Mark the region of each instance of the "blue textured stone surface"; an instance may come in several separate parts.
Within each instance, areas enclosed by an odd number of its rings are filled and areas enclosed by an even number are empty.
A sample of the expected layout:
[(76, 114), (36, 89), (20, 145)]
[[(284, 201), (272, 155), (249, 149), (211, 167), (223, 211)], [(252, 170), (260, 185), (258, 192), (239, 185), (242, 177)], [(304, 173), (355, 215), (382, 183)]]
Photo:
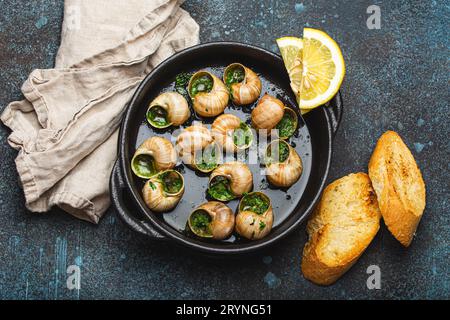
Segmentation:
[[(427, 186), (427, 208), (411, 247), (405, 250), (396, 242), (384, 226), (356, 265), (334, 285), (326, 288), (316, 286), (303, 278), (300, 271), (301, 251), (306, 240), (305, 225), (274, 247), (244, 259), (219, 260), (200, 257), (168, 243), (154, 243), (132, 232), (117, 219), (112, 208), (98, 226), (78, 221), (58, 209), (46, 214), (33, 214), (26, 210), (14, 163), (16, 152), (5, 143), (9, 132), (4, 126), (0, 130), (0, 225), (0, 299), (60, 299), (123, 298), (130, 299), (199, 298), (277, 298), (386, 299), (450, 298), (449, 187), (449, 115), (448, 63), (450, 10), (444, 1), (329, 1), (322, 0), (298, 1), (220, 1), (189, 0), (183, 5), (201, 25), (201, 41), (232, 40), (251, 43), (277, 52), (274, 38), (287, 35), (300, 35), (304, 26), (323, 29), (335, 38), (342, 48), (347, 65), (347, 73), (342, 89), (345, 106), (344, 118), (336, 138), (330, 181), (352, 172), (367, 170), (367, 163), (377, 138), (388, 128), (399, 132), (411, 149), (423, 173)], [(51, 68), (59, 43), (64, 1), (48, 0), (32, 1), (0, 0), (0, 106), (21, 98), (20, 85), (34, 68)], [(368, 30), (366, 8), (374, 2), (381, 7), (381, 30)], [(366, 268), (373, 263), (381, 268), (382, 290), (368, 290)], [(67, 290), (67, 265), (78, 265), (81, 269), (81, 290)]]

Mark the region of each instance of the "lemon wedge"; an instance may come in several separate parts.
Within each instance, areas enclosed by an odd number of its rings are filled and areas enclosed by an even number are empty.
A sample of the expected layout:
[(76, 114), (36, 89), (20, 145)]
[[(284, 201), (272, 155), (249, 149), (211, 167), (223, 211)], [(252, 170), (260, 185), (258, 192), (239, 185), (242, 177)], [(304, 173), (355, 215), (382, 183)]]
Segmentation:
[(316, 29), (309, 28), (305, 28), (303, 34), (303, 39), (291, 37), (284, 37), (276, 40), (278, 45), (291, 81), (291, 87), (297, 98), (297, 101), (303, 114), (331, 100), (338, 91), (341, 85), (345, 75), (345, 63), (340, 49), (336, 42), (324, 32)]
[[(303, 72), (302, 62), (303, 42), (301, 38), (293, 37), (283, 37), (276, 40), (278, 46), (283, 59), (284, 64), (287, 71), (289, 75), (291, 82), (291, 87), (296, 97), (300, 96), (299, 91), (301, 86), (302, 70)], [(297, 97), (297, 103), (299, 100)]]
[(288, 72), (296, 66), (301, 65), (301, 58), (300, 54), (303, 48), (303, 43), (302, 39), (295, 37), (283, 37), (276, 40), (278, 46), (283, 59), (283, 61)]
[(324, 32), (316, 29), (305, 28), (303, 35), (303, 49), (302, 56), (303, 68), (299, 92), (299, 105), (301, 109), (312, 109), (321, 105), (331, 100), (338, 91), (341, 85), (345, 75), (345, 63), (340, 48), (334, 40)]

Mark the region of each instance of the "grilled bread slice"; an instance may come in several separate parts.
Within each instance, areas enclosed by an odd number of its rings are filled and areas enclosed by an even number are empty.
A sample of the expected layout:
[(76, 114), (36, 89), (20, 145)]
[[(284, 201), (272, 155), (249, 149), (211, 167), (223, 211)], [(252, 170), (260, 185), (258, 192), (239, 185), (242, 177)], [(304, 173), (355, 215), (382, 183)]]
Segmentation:
[(303, 257), (301, 266), (304, 277), (317, 284), (324, 285), (329, 285), (333, 283), (340, 277), (354, 264), (370, 243), (378, 231), (381, 217), (376, 197), (368, 175), (364, 173), (357, 173), (346, 176), (335, 181), (326, 187), (320, 201), (308, 223), (307, 228), (309, 239), (303, 250)]
[(378, 199), (381, 213), (385, 223), (388, 229), (399, 242), (406, 247), (410, 245), (417, 227), (419, 223), (425, 207), (426, 197), (425, 185), (420, 171), (413, 156), (408, 148), (397, 133), (392, 131), (388, 131), (382, 135), (378, 141), (369, 163), (368, 172)]

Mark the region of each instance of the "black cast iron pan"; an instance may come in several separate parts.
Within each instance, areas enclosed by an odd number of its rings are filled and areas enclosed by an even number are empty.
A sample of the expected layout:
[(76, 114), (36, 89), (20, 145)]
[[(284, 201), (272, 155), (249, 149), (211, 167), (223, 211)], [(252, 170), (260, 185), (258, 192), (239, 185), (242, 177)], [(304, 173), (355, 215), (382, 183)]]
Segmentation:
[[(254, 190), (262, 190), (272, 199), (275, 217), (274, 226), (270, 234), (261, 240), (253, 241), (242, 239), (235, 235), (224, 241), (207, 241), (193, 237), (184, 231), (188, 215), (195, 207), (208, 200), (206, 193), (208, 176), (199, 174), (181, 164), (176, 168), (184, 174), (186, 190), (182, 200), (172, 212), (162, 214), (151, 212), (146, 206), (141, 196), (141, 189), (144, 181), (134, 176), (130, 168), (130, 161), (138, 145), (153, 134), (171, 139), (172, 130), (154, 130), (145, 122), (145, 115), (149, 102), (163, 91), (173, 90), (175, 76), (182, 72), (193, 72), (206, 68), (221, 78), (224, 67), (233, 62), (239, 62), (249, 67), (259, 74), (263, 84), (263, 91), (280, 98), (287, 106), (295, 107), (295, 98), (290, 88), (289, 79), (280, 56), (261, 48), (246, 44), (230, 42), (216, 42), (195, 46), (176, 54), (159, 65), (145, 78), (133, 96), (121, 126), (119, 141), (119, 157), (114, 167), (110, 184), (112, 202), (123, 221), (134, 230), (156, 240), (170, 240), (193, 249), (210, 254), (237, 254), (253, 252), (274, 243), (287, 235), (303, 222), (312, 211), (319, 198), (327, 178), (331, 162), (333, 137), (339, 125), (343, 109), (340, 94), (334, 97), (327, 106), (323, 106), (312, 111), (303, 118), (299, 115), (299, 130), (289, 141), (302, 158), (304, 169), (302, 176), (299, 181), (286, 191), (274, 188), (267, 183), (259, 165), (249, 165), (254, 175)], [(224, 112), (236, 114), (244, 121), (249, 121), (251, 109), (255, 106), (236, 107), (231, 104)], [(200, 119), (194, 115), (183, 127), (191, 125), (192, 121), (199, 120), (206, 124), (211, 123), (212, 119)], [(237, 206), (238, 200), (227, 203), (234, 210)]]

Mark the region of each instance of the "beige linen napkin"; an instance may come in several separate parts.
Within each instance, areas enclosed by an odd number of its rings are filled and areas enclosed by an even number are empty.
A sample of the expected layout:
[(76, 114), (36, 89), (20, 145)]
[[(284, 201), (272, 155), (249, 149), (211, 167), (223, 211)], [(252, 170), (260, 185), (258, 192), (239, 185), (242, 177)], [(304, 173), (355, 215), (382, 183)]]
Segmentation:
[(45, 212), (55, 205), (81, 219), (97, 223), (110, 204), (108, 182), (117, 151), (118, 128), (127, 103), (137, 86), (148, 72), (162, 61), (174, 53), (199, 42), (199, 27), (189, 14), (180, 8), (181, 0), (66, 0), (61, 44), (54, 69), (34, 70), (21, 89), (26, 100), (14, 102), (8, 105), (1, 116), (1, 121), (13, 131), (8, 138), (9, 145), (20, 151), (15, 162), (23, 186), (27, 208), (34, 212)]

